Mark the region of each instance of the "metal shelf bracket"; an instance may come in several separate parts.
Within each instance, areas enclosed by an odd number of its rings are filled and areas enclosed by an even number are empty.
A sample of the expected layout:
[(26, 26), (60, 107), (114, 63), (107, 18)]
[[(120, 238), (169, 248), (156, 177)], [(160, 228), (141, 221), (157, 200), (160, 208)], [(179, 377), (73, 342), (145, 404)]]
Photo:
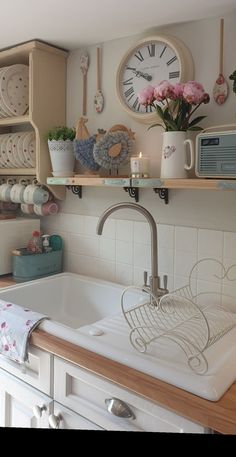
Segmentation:
[(153, 188), (154, 192), (158, 194), (160, 199), (164, 200), (166, 205), (167, 204), (169, 203), (169, 193), (167, 188)]
[(138, 187), (134, 187), (130, 186), (132, 187), (124, 187), (124, 190), (130, 194), (128, 195), (132, 198), (134, 198), (136, 203), (139, 202), (139, 189)]
[(71, 190), (73, 194), (77, 195), (81, 200), (82, 196), (82, 186), (80, 185), (68, 185), (66, 186), (68, 190)]

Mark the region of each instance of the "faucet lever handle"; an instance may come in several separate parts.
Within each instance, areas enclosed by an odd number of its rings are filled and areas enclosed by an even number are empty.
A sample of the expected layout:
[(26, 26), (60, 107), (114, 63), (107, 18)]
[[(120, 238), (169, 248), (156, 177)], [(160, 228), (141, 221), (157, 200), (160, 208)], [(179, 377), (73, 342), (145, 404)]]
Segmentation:
[(165, 275), (163, 275), (163, 288), (167, 290), (168, 277), (165, 273)]
[(144, 282), (144, 286), (147, 287), (148, 272), (146, 271), (145, 270), (143, 274)]

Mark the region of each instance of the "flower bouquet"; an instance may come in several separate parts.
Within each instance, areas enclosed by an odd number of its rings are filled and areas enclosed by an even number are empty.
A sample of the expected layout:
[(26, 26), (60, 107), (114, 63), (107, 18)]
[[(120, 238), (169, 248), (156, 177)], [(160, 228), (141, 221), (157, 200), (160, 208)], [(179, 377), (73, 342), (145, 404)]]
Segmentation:
[(156, 123), (148, 127), (161, 126), (165, 128), (165, 131), (198, 131), (203, 129), (198, 124), (207, 116), (199, 116), (192, 120), (192, 116), (201, 104), (207, 104), (210, 100), (209, 94), (205, 92), (203, 86), (199, 83), (195, 81), (189, 81), (185, 83), (180, 83), (172, 84), (167, 81), (163, 81), (155, 87), (149, 85), (138, 94), (140, 104), (146, 106), (154, 106), (158, 115), (162, 121), (162, 124)]

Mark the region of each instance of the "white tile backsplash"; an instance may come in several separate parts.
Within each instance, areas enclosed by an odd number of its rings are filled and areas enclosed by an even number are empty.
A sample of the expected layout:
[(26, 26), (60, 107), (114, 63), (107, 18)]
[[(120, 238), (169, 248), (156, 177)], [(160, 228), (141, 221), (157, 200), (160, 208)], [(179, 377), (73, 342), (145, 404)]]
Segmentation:
[(98, 221), (98, 217), (90, 216), (84, 216), (84, 231), (85, 235), (89, 235), (94, 236), (96, 235), (96, 229)]
[(174, 237), (175, 227), (170, 225), (160, 224), (158, 224), (158, 248), (166, 248), (172, 250), (174, 250)]
[(134, 223), (133, 221), (121, 220), (117, 220), (116, 223), (116, 239), (119, 240), (128, 242), (132, 243), (133, 239), (133, 235), (134, 231), (133, 229)]
[[(45, 230), (50, 234), (60, 233), (64, 241), (64, 269), (70, 271), (113, 281), (127, 285), (143, 285), (143, 274), (144, 270), (148, 271), (148, 276), (151, 276), (151, 241), (149, 225), (144, 222), (110, 218), (105, 222), (103, 232), (101, 236), (96, 235), (96, 229), (99, 217), (87, 216), (65, 213), (61, 213), (53, 217), (44, 218), (43, 225)], [(178, 288), (185, 286), (189, 283), (189, 275), (192, 269), (191, 284), (193, 293), (207, 291), (212, 291), (218, 295), (221, 291), (227, 292), (236, 297), (236, 267), (232, 267), (228, 272), (229, 278), (225, 277), (225, 273), (220, 262), (222, 261), (227, 269), (236, 262), (236, 233), (181, 226), (158, 224), (158, 270), (162, 283), (163, 274), (168, 274), (168, 289), (172, 291)], [(201, 262), (193, 269), (197, 261)], [(214, 262), (211, 258), (217, 259)]]
[(197, 249), (197, 229), (193, 228), (185, 227), (176, 227), (175, 230), (175, 250), (178, 251), (182, 251), (192, 253), (196, 253)]
[(123, 263), (118, 263), (117, 261), (116, 266), (116, 282), (126, 285), (132, 285), (133, 283), (133, 269), (132, 265), (125, 264)]
[(115, 240), (103, 237), (101, 237), (99, 241), (100, 241), (100, 258), (103, 259), (108, 260), (115, 261), (116, 255), (116, 249)]
[(222, 259), (223, 255), (223, 232), (221, 231), (208, 230), (204, 229), (199, 229), (198, 232), (198, 254), (199, 258), (206, 257), (211, 257), (215, 258)]
[(175, 252), (174, 265), (174, 275), (186, 276), (188, 277), (193, 267), (197, 261), (197, 254), (190, 253), (182, 251), (177, 251)]
[(150, 230), (148, 224), (144, 222), (136, 222), (135, 220), (134, 225), (134, 241), (135, 243), (139, 243), (150, 244), (151, 240), (150, 234)]
[(118, 240), (116, 242), (116, 258), (117, 262), (120, 262), (128, 264), (133, 265), (133, 244), (126, 241), (122, 241)]
[(142, 243), (135, 243), (134, 246), (134, 266), (141, 267), (144, 269), (150, 268), (150, 246)]
[(223, 256), (225, 257), (229, 257), (235, 260), (236, 262), (236, 233), (228, 232), (224, 232), (224, 237)]
[(173, 274), (174, 268), (174, 261), (173, 250), (170, 249), (160, 248), (158, 250), (158, 269), (166, 274)]

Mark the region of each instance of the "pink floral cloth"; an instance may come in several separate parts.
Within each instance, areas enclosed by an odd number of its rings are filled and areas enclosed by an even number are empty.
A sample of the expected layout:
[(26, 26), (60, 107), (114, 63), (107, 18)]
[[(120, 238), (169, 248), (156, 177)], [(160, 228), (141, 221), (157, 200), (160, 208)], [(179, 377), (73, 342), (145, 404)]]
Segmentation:
[(5, 356), (19, 363), (23, 363), (28, 360), (28, 354), (27, 350), (29, 338), (31, 333), (47, 316), (41, 314), (15, 304), (1, 300), (0, 301), (0, 353)]

